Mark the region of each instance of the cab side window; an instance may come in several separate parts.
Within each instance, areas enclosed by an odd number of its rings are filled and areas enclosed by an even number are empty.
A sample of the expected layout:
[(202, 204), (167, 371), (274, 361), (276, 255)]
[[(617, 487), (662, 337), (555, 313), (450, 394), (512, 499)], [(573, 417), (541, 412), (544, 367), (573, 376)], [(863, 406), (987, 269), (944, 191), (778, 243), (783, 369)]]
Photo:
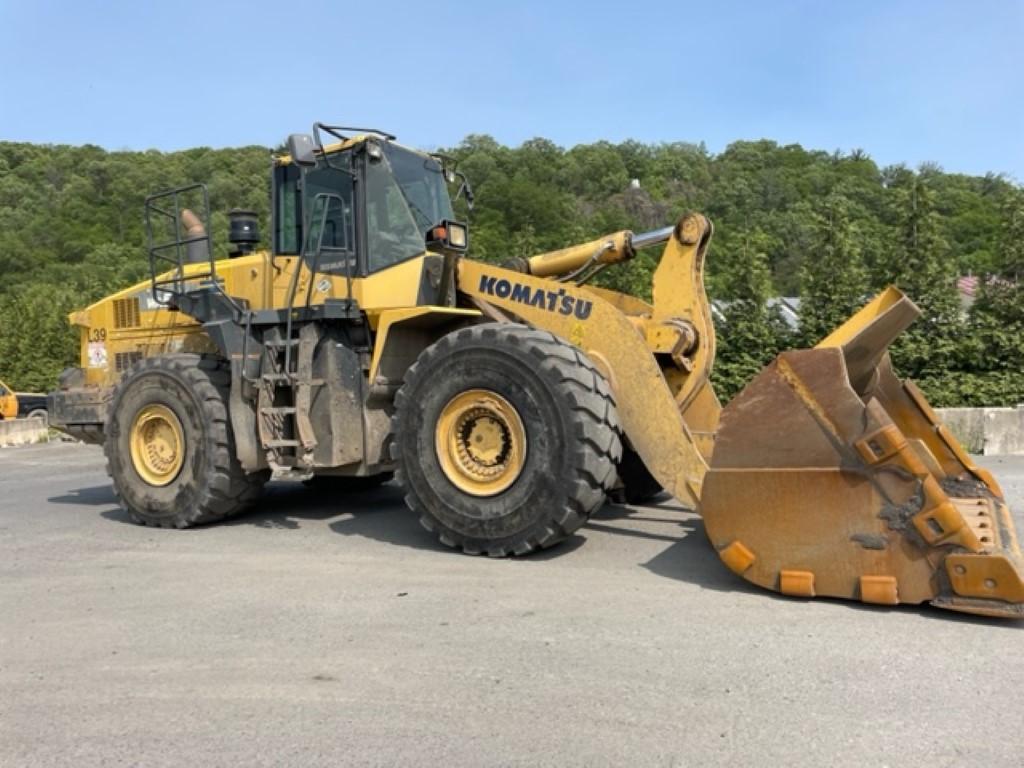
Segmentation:
[(299, 253), (302, 236), (301, 194), (299, 182), (301, 171), (295, 163), (274, 167), (275, 182), (274, 186), (275, 194), (273, 223), (274, 253), (281, 255), (294, 255)]
[(423, 234), (411, 210), (408, 200), (385, 163), (369, 163), (367, 172), (366, 197), (367, 216), (368, 266), (371, 273), (383, 269), (421, 254), (425, 250)]
[(356, 271), (356, 250), (354, 195), (354, 186), (350, 175), (335, 168), (327, 167), (308, 171), (305, 177), (305, 199), (309, 232), (304, 246), (307, 259), (319, 258), (316, 270), (330, 274), (344, 275), (349, 268), (354, 275)]

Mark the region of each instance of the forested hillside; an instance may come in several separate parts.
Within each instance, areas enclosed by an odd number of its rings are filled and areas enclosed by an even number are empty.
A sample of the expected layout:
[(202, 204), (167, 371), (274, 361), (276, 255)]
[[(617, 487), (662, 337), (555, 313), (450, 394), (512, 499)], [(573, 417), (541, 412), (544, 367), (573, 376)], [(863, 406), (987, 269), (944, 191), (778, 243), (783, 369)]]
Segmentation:
[[(709, 291), (725, 306), (715, 378), (724, 396), (729, 396), (780, 349), (814, 342), (874, 291), (893, 281), (905, 288), (926, 313), (893, 351), (899, 370), (918, 379), (936, 404), (1016, 404), (1024, 398), (1024, 191), (995, 174), (982, 177), (943, 173), (939, 167), (878, 167), (866, 154), (813, 151), (767, 141), (734, 143), (717, 156), (694, 144), (595, 143), (566, 150), (540, 138), (511, 149), (486, 136), (470, 136), (451, 150), (474, 185), (477, 205), (469, 216), (474, 256), (494, 260), (559, 247), (625, 227), (640, 231), (671, 224), (684, 210), (702, 210), (714, 220), (716, 232), (709, 263)], [(226, 212), (234, 206), (257, 210), (267, 230), (269, 149), (260, 147), (176, 152), (107, 152), (99, 148), (0, 143), (0, 376), (19, 389), (48, 389), (62, 368), (77, 361), (77, 345), (65, 322), (66, 313), (146, 274), (142, 206), (146, 193), (199, 180), (209, 184), (216, 247), (226, 247)], [(656, 250), (602, 274), (603, 283), (644, 296), (658, 254)], [(802, 328), (796, 335), (766, 308), (766, 299), (777, 294), (802, 297)], [(961, 310), (955, 279), (968, 274), (979, 276), (977, 300), (968, 313)]]

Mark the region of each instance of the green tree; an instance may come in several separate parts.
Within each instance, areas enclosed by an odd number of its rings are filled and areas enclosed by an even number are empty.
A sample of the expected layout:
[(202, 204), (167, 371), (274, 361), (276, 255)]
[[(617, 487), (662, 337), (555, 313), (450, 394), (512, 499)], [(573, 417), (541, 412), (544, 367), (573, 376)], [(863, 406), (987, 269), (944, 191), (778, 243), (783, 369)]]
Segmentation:
[(775, 310), (768, 306), (768, 300), (773, 294), (767, 255), (763, 248), (771, 239), (762, 232), (755, 230), (744, 235), (741, 247), (725, 256), (728, 263), (727, 276), (721, 283), (722, 295), (716, 306), (716, 331), (718, 339), (716, 359), (712, 375), (714, 385), (722, 400), (730, 399), (755, 375), (774, 358), (787, 341), (785, 327)]
[(800, 272), (800, 335), (804, 346), (812, 346), (841, 324), (863, 303), (867, 288), (867, 273), (863, 263), (858, 236), (851, 222), (850, 203), (842, 194), (834, 193), (815, 206), (811, 214), (814, 234), (811, 256), (804, 260)]
[(1000, 225), (999, 256), (996, 268), (997, 275), (1019, 285), (1024, 282), (1024, 192), (1015, 190), (1006, 194), (1005, 199), (1000, 208)]
[(70, 331), (66, 318), (68, 313), (80, 306), (81, 296), (73, 290), (38, 284), (34, 284), (16, 294), (0, 295), (0, 377), (17, 390), (28, 391), (46, 391), (55, 387), (58, 375), (63, 369), (77, 364), (79, 348), (76, 335)]
[(903, 175), (894, 193), (893, 207), (897, 229), (885, 266), (888, 280), (902, 289), (921, 309), (921, 316), (892, 348), (893, 361), (900, 373), (916, 378), (941, 377), (956, 366), (958, 351), (963, 335), (961, 308), (956, 286), (956, 265), (950, 257), (950, 247), (942, 234), (939, 215), (935, 209), (935, 196), (926, 179), (919, 174)]

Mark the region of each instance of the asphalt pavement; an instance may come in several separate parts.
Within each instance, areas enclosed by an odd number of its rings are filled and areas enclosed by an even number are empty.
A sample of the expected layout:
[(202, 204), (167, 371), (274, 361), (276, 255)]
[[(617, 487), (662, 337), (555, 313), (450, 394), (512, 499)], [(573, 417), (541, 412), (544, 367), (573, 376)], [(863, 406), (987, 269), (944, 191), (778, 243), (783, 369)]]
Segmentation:
[[(274, 484), (256, 510), (227, 523), (183, 532), (133, 526), (116, 506), (98, 449), (71, 443), (0, 449), (0, 766), (709, 766), (1019, 766), (1024, 764), (1024, 625), (915, 607), (882, 608), (840, 601), (791, 599), (755, 589), (725, 570), (707, 544), (699, 519), (670, 499), (651, 507), (606, 506), (578, 535), (554, 550), (519, 561), (463, 556), (437, 545), (405, 509), (395, 486), (333, 500), (298, 484)], [(1001, 480), (1019, 519), (1024, 511), (1024, 456), (981, 459)]]

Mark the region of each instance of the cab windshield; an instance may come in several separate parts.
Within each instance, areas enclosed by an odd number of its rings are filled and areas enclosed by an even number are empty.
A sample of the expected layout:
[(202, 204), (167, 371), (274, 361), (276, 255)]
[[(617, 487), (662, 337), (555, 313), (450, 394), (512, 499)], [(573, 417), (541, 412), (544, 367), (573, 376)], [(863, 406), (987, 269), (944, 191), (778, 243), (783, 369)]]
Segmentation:
[(381, 144), (382, 156), (377, 160), (371, 159), (368, 164), (366, 186), (369, 272), (374, 272), (425, 252), (425, 235), (430, 228), (445, 219), (453, 218), (451, 202), (440, 163), (434, 159), (391, 144)]

